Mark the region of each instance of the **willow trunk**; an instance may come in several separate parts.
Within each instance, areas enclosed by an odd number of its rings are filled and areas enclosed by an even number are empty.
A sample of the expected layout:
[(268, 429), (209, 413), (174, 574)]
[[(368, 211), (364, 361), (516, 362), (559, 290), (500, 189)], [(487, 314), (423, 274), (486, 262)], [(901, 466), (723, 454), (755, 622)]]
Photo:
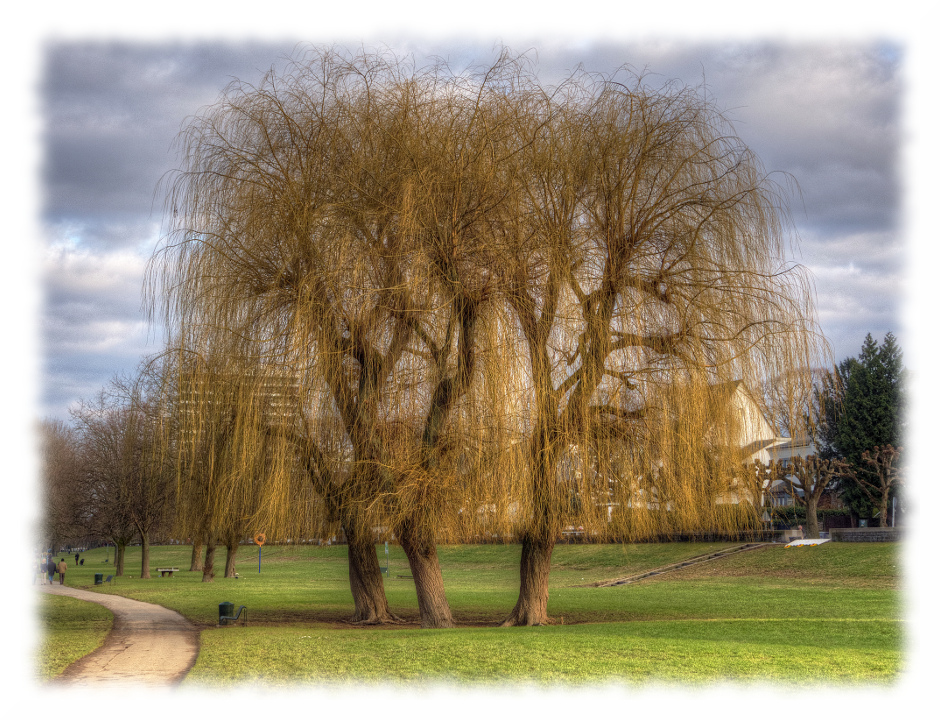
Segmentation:
[(377, 555), (374, 538), (370, 530), (357, 529), (354, 523), (350, 523), (348, 527), (344, 524), (343, 529), (347, 539), (349, 578), (355, 609), (352, 622), (359, 624), (378, 624), (400, 622), (399, 618), (390, 612), (384, 589), (384, 583)]
[(115, 542), (115, 577), (122, 577), (124, 573), (125, 558), (126, 542)]
[(405, 522), (399, 528), (399, 540), (408, 559), (415, 585), (422, 628), (451, 628), (455, 627), (450, 607), (447, 601), (440, 565), (433, 536), (429, 530), (412, 522)]
[(525, 626), (544, 625), (549, 623), (547, 607), (549, 595), (548, 585), (552, 555), (555, 543), (554, 536), (541, 536), (533, 534), (528, 534), (523, 537), (520, 564), (520, 589), (517, 602), (511, 614), (502, 622), (501, 626)]
[(203, 573), (202, 582), (212, 582), (214, 578), (214, 562), (216, 547), (216, 543), (215, 538), (210, 535), (206, 543), (205, 550), (205, 558), (203, 566)]
[(224, 577), (229, 578), (234, 578), (236, 574), (235, 565), (235, 561), (239, 545), (238, 537), (229, 537), (226, 542), (226, 551), (225, 572)]
[(193, 541), (191, 559), (190, 571), (202, 572), (203, 568), (203, 553), (204, 545), (202, 541), (194, 539)]

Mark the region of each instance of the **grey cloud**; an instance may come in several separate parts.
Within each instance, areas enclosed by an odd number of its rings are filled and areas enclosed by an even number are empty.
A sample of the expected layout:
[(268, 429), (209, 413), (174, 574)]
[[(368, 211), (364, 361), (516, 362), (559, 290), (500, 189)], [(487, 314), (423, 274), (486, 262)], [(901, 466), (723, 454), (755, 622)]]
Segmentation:
[(133, 371), (145, 354), (153, 349), (144, 343), (133, 343), (134, 337), (119, 350), (62, 353), (58, 351), (46, 356), (43, 365), (43, 378), (39, 409), (43, 416), (66, 418), (68, 409), (81, 400), (90, 400), (116, 375)]
[(141, 134), (136, 144), (133, 136), (115, 138), (102, 135), (85, 136), (78, 142), (71, 138), (56, 138), (49, 143), (49, 154), (44, 173), (47, 184), (47, 205), (46, 216), (51, 222), (67, 218), (79, 218), (87, 221), (103, 213), (149, 216), (154, 205), (155, 193), (160, 176), (170, 168), (169, 153), (148, 145)]
[(758, 154), (767, 170), (789, 173), (803, 192), (793, 198), (795, 221), (809, 228), (830, 232), (875, 227), (879, 229), (897, 228), (900, 193), (899, 156), (901, 141), (902, 68), (900, 47), (884, 43), (831, 44), (739, 43), (710, 44), (655, 40), (635, 43), (601, 43), (578, 47), (561, 47), (539, 53), (539, 60), (546, 74), (560, 79), (588, 55), (592, 60), (584, 68), (609, 72), (626, 63), (639, 72), (648, 71), (647, 83), (655, 87), (673, 80), (701, 89), (724, 112), (744, 141)]
[(95, 217), (105, 213), (150, 217), (163, 209), (158, 182), (177, 163), (173, 143), (185, 118), (215, 100), (232, 75), (243, 71), (251, 79), (260, 74), (258, 59), (272, 59), (283, 53), (283, 48), (259, 46), (253, 50), (232, 45), (154, 46), (109, 43), (88, 44), (55, 44), (49, 48), (43, 92), (45, 115), (43, 179), (44, 183), (44, 216), (50, 223), (77, 218), (92, 226)]
[[(829, 253), (829, 263), (809, 265), (809, 269), (814, 276), (817, 293), (817, 312), (833, 349), (834, 357), (837, 361), (857, 354), (866, 333), (879, 337), (890, 331), (903, 340), (905, 327), (901, 317), (901, 290), (904, 286), (904, 274), (903, 254), (890, 247), (881, 256), (881, 263), (876, 253), (868, 262), (858, 262), (853, 259), (862, 253)], [(822, 253), (818, 260), (826, 260)]]

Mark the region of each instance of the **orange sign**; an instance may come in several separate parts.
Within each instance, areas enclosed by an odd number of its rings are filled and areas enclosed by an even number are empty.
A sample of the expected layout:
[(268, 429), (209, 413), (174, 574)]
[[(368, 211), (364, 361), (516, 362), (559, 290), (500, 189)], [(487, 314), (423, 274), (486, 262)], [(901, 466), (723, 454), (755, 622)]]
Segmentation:
[(264, 545), (266, 538), (265, 533), (259, 533), (253, 538), (255, 543), (260, 546)]

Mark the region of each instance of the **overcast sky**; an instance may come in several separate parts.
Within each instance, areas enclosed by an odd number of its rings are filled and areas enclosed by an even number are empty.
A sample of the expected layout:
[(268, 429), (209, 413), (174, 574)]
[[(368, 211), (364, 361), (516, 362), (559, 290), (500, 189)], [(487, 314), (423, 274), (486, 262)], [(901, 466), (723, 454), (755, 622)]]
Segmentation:
[[(136, 42), (80, 39), (44, 42), (38, 91), (41, 120), (40, 220), (41, 228), (40, 410), (43, 416), (68, 417), (68, 407), (98, 391), (115, 373), (132, 371), (141, 357), (160, 347), (141, 310), (141, 288), (145, 264), (159, 239), (162, 207), (161, 177), (178, 163), (172, 144), (186, 118), (213, 101), (232, 78), (253, 82), (296, 50), (295, 42)], [(857, 354), (867, 331), (880, 340), (889, 331), (906, 341), (902, 309), (906, 255), (902, 232), (900, 155), (902, 144), (903, 46), (892, 40), (630, 40), (537, 40), (505, 41), (513, 51), (534, 54), (543, 83), (556, 83), (579, 64), (589, 70), (608, 73), (625, 64), (650, 73), (652, 82), (674, 80), (693, 85), (703, 85), (768, 170), (789, 174), (800, 189), (792, 198), (792, 214), (801, 242), (794, 259), (808, 267), (816, 282), (819, 318), (836, 360)], [(495, 59), (494, 43), (470, 40), (436, 41), (403, 35), (382, 39), (392, 50), (421, 60), (439, 55), (458, 68)]]

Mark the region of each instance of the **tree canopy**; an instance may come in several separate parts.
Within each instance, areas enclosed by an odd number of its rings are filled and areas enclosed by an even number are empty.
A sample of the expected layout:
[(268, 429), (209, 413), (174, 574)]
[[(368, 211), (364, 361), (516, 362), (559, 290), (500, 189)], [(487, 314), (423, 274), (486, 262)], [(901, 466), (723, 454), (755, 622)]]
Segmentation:
[[(583, 525), (600, 537), (642, 537), (661, 532), (737, 527), (718, 502), (742, 460), (731, 431), (736, 427), (718, 388), (735, 379), (757, 389), (765, 378), (816, 364), (822, 348), (806, 274), (786, 259), (788, 232), (785, 196), (711, 101), (693, 88), (658, 86), (626, 69), (608, 78), (579, 71), (558, 86), (543, 86), (529, 60), (505, 52), (491, 66), (456, 72), (442, 63), (422, 67), (390, 55), (313, 49), (280, 72), (270, 71), (256, 86), (236, 81), (180, 135), (182, 165), (168, 192), (166, 240), (152, 260), (149, 284), (153, 312), (161, 315), (184, 362), (167, 388), (212, 387), (178, 415), (178, 436), (195, 441), (210, 431), (209, 416), (225, 431), (226, 473), (202, 476), (210, 484), (224, 481), (226, 493), (209, 492), (214, 523), (238, 517), (270, 533), (289, 531), (298, 506), (315, 508), (321, 522), (341, 526), (349, 545), (350, 579), (358, 621), (390, 621), (374, 549), (377, 532), (401, 541), (414, 575), (423, 626), (451, 625), (435, 543), (493, 533), (522, 538), (520, 600), (506, 624), (545, 623), (550, 552), (565, 523)], [(251, 508), (224, 501), (232, 493), (253, 498)], [(276, 398), (287, 403), (276, 416), (262, 409)], [(290, 394), (273, 389), (287, 377)]]

